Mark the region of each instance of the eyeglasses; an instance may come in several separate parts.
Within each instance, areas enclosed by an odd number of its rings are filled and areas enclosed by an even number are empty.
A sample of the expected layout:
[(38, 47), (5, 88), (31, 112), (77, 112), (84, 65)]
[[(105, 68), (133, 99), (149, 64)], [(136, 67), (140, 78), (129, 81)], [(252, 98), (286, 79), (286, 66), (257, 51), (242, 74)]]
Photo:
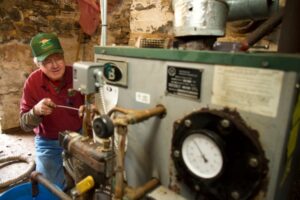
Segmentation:
[(55, 63), (59, 65), (64, 63), (64, 56), (61, 54), (54, 54), (48, 57), (43, 61), (41, 62), (43, 66), (48, 67), (53, 66), (51, 65)]

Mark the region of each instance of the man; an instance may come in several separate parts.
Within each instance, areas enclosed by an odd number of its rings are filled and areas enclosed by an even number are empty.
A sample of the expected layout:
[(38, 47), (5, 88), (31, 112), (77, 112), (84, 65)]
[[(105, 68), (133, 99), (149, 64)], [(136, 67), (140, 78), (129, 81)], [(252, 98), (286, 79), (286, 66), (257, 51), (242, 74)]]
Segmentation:
[(33, 37), (30, 43), (35, 63), (38, 67), (28, 78), (24, 85), (22, 98), (20, 102), (20, 124), (23, 130), (28, 131), (33, 131), (36, 135), (35, 139), (36, 159), (36, 170), (43, 174), (50, 181), (63, 189), (65, 185), (62, 156), (62, 148), (59, 146), (58, 137), (59, 132), (67, 130), (74, 131), (80, 131), (82, 123), (79, 113), (75, 110), (58, 107), (58, 105), (68, 106), (78, 108), (84, 104), (84, 97), (78, 92), (68, 92), (72, 87), (72, 66), (65, 66), (64, 54), (58, 38), (55, 34), (49, 33), (40, 33)]

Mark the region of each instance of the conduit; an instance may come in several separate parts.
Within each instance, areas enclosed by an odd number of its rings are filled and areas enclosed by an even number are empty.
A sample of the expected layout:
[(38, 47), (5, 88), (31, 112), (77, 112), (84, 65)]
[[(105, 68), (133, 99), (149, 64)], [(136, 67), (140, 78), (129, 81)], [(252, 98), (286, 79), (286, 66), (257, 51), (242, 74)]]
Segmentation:
[(100, 0), (101, 12), (101, 19), (102, 23), (101, 27), (102, 27), (101, 33), (101, 37), (100, 46), (106, 46), (106, 42), (107, 28), (107, 0)]
[(28, 167), (23, 174), (20, 175), (15, 178), (5, 181), (0, 181), (0, 188), (2, 187), (6, 187), (10, 185), (12, 185), (28, 177), (29, 177), (30, 173), (35, 169), (35, 162), (32, 160), (26, 157), (20, 155), (18, 156), (10, 156), (2, 158), (0, 158), (0, 163), (13, 162), (24, 162), (28, 163)]

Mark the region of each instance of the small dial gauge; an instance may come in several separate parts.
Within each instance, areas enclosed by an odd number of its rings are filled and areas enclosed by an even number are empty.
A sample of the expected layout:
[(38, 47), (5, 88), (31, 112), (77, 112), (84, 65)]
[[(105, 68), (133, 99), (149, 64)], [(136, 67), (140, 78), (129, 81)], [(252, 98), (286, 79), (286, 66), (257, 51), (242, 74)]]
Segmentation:
[(222, 170), (224, 161), (223, 155), (219, 145), (212, 138), (205, 134), (199, 133), (195, 133), (186, 137), (182, 145), (182, 151), (181, 149), (183, 160), (188, 169), (195, 175), (201, 178), (208, 179), (214, 178), (219, 175)]

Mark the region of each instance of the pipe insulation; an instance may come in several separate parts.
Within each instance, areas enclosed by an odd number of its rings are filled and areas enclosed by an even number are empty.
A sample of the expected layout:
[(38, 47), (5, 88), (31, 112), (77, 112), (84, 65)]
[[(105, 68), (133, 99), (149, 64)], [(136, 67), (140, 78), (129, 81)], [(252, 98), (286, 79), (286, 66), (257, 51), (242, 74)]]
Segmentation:
[(223, 36), (225, 32), (224, 33), (224, 29), (226, 22), (228, 11), (228, 4), (223, 0), (173, 0), (172, 2), (174, 13), (174, 24), (173, 22), (175, 36), (181, 37), (182, 36), (202, 35), (217, 36)]
[(268, 18), (273, 11), (278, 11), (279, 7), (278, 0), (172, 0), (172, 2), (174, 13), (174, 33), (176, 37), (195, 36), (223, 36), (225, 33), (225, 26), (227, 21), (241, 20), (246, 19), (250, 19), (255, 20)]
[(35, 169), (35, 162), (32, 160), (26, 157), (20, 155), (18, 156), (10, 156), (2, 158), (0, 158), (0, 163), (15, 162), (24, 162), (28, 163), (28, 167), (27, 168), (24, 172), (24, 173), (16, 177), (6, 181), (0, 181), (0, 188), (2, 187), (6, 187), (10, 185), (12, 185), (24, 179), (29, 177), (30, 173)]
[(263, 19), (267, 18), (270, 14), (271, 10), (273, 10), (273, 6), (277, 6), (275, 1), (265, 0), (225, 0), (229, 6), (228, 21), (240, 20), (245, 19), (251, 19), (255, 20), (259, 19)]

